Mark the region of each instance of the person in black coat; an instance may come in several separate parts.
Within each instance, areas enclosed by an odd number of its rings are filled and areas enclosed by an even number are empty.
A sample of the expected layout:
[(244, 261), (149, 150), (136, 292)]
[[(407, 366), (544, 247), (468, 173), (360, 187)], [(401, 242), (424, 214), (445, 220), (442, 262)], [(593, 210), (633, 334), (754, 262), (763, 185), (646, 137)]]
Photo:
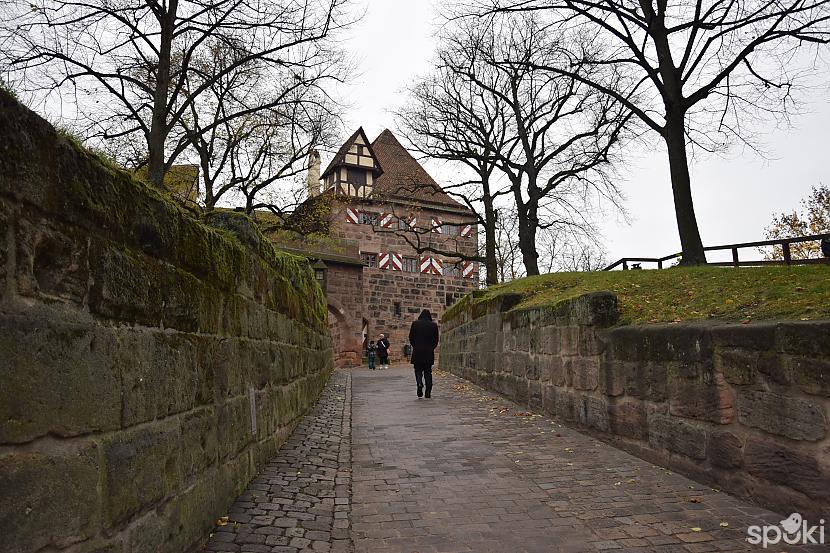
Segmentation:
[[(434, 362), (434, 351), (439, 342), (439, 335), (438, 326), (433, 320), (429, 310), (424, 309), (416, 321), (412, 323), (409, 335), (409, 342), (413, 348), (411, 361), (414, 366), (417, 388), (417, 396), (422, 398), (422, 393), (427, 398), (431, 398), (432, 384), (432, 366)], [(423, 387), (424, 383), (426, 386), (425, 395)]]
[(377, 352), (380, 359), (380, 369), (389, 369), (389, 362), (388, 353), (390, 346), (390, 342), (385, 334), (381, 333), (380, 335), (380, 339), (377, 343)]

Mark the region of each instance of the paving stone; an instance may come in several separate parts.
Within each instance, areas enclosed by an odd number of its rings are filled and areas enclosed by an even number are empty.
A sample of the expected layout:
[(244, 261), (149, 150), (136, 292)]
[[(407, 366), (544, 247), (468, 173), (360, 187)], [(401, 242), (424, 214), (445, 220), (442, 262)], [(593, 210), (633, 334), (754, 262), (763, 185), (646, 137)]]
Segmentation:
[[(584, 435), (547, 416), (528, 416), (528, 409), (437, 369), (432, 399), (417, 399), (411, 368), (400, 367), (379, 373), (361, 369), (352, 371), (352, 537), (356, 553), (409, 553), (413, 551), (538, 552), (640, 551), (681, 553), (685, 551), (753, 551), (745, 540), (746, 526), (781, 517), (709, 488)], [(400, 507), (417, 518), (401, 517)], [(700, 503), (689, 502), (693, 495)]]
[[(217, 528), (206, 547), (207, 551), (225, 551), (283, 553), (296, 553), (310, 546), (317, 552), (332, 551), (334, 523), (344, 521), (335, 517), (335, 500), (345, 501), (343, 513), (348, 521), (350, 482), (350, 411), (349, 374), (336, 371), (313, 411), (302, 420), (274, 458), (268, 463), (228, 511), (229, 524)], [(343, 486), (339, 491), (334, 489), (333, 474), (342, 474)]]
[[(745, 541), (747, 525), (778, 523), (783, 517), (713, 490), (584, 435), (547, 416), (542, 416), (437, 369), (432, 399), (416, 398), (412, 372), (407, 366), (382, 371), (335, 372), (315, 410), (301, 421), (290, 438), (228, 511), (231, 523), (217, 528), (205, 550), (210, 552), (329, 553), (552, 553), (610, 551), (669, 553), (720, 551), (757, 551)], [(787, 552), (822, 550), (818, 547), (788, 547)]]

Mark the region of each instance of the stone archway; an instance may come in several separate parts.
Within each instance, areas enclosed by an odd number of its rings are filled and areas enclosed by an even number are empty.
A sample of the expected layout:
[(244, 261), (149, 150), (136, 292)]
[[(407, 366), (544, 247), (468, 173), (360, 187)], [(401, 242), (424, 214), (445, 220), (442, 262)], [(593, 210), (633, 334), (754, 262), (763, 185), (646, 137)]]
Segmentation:
[(355, 337), (355, 330), (347, 317), (345, 312), (336, 300), (328, 300), (327, 306), (329, 315), (328, 319), (330, 332), (334, 351), (334, 362), (336, 367), (351, 367), (360, 365), (361, 355), (361, 351), (358, 342)]

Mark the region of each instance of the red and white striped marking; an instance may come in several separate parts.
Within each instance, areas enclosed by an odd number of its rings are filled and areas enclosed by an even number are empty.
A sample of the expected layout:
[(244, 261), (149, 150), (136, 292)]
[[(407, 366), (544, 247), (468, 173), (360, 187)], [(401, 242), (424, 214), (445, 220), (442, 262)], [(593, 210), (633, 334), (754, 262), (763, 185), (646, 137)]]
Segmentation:
[(407, 219), (407, 223), (410, 228), (416, 228), (417, 224), (417, 217), (415, 216), (411, 216)]
[(435, 257), (429, 256), (422, 256), (420, 260), (420, 267), (421, 273), (426, 274), (430, 274), (441, 275), (443, 272), (443, 262), (439, 259)]
[(348, 207), (350, 208), (346, 208), (346, 222), (354, 224), (359, 224), (360, 221), (359, 212), (357, 209)]
[(471, 235), (472, 231), (472, 225), (464, 225), (461, 229), (460, 233), (462, 237), (467, 237)]
[(402, 255), (396, 252), (389, 252), (390, 262), (392, 270), (401, 271), (403, 270)]
[(379, 254), (378, 261), (378, 268), (383, 269), (389, 269), (390, 263), (390, 252), (383, 252)]
[(440, 219), (434, 217), (431, 219), (432, 225), (432, 232), (437, 233), (441, 233), (443, 232), (441, 227), (442, 223)]
[(474, 278), (475, 274), (475, 263), (471, 261), (465, 261), (462, 265), (462, 278)]
[(393, 226), (395, 219), (393, 215), (389, 213), (382, 213), (379, 219), (379, 226), (382, 228), (389, 228)]

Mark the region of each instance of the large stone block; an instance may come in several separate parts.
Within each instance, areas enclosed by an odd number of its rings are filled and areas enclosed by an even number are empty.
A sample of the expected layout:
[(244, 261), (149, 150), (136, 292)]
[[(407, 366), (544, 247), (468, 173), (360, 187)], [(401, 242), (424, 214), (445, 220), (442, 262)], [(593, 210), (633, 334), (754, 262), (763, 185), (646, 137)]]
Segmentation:
[(649, 443), (653, 448), (667, 450), (697, 460), (702, 460), (706, 458), (706, 433), (705, 429), (692, 423), (676, 417), (659, 415), (652, 415), (649, 420)]
[(748, 472), (753, 475), (773, 483), (783, 485), (799, 491), (814, 499), (826, 501), (830, 499), (830, 476), (821, 466), (814, 455), (797, 449), (790, 445), (773, 440), (751, 439), (747, 441), (744, 456), (744, 463)]
[(695, 365), (671, 366), (669, 370), (668, 391), (670, 406), (670, 414), (678, 416), (708, 421), (720, 424), (729, 424), (735, 417), (735, 399), (734, 392), (721, 373), (713, 372), (711, 365)]
[(543, 376), (543, 380), (549, 381), (551, 383), (556, 386), (564, 386), (566, 382), (567, 378), (566, 370), (563, 358), (557, 355), (549, 355), (540, 358), (540, 364), (542, 368)]
[(598, 397), (594, 397), (587, 395), (581, 395), (578, 399), (578, 404), (577, 414), (579, 423), (590, 428), (603, 432), (607, 432), (610, 427), (609, 415), (607, 402), (605, 398)]
[(90, 260), (92, 279), (88, 302), (91, 311), (104, 317), (154, 327), (161, 325), (163, 315), (165, 294), (160, 285), (165, 269), (159, 261), (141, 253), (101, 241), (93, 241), (90, 253)]
[(591, 356), (600, 355), (605, 351), (606, 343), (602, 336), (595, 327), (589, 326), (581, 326), (579, 333), (579, 355), (588, 357)]
[(648, 410), (645, 402), (636, 400), (622, 400), (610, 403), (608, 409), (609, 429), (612, 434), (625, 437), (641, 440), (647, 439), (648, 435)]
[(765, 351), (770, 349), (775, 342), (777, 323), (754, 323), (749, 325), (737, 324), (713, 325), (710, 330), (713, 343), (716, 347), (723, 347), (729, 349), (739, 349)]
[(743, 459), (743, 440), (731, 432), (725, 431), (714, 431), (709, 434), (709, 439), (706, 450), (709, 461), (715, 466), (723, 468), (735, 468), (741, 466)]
[(30, 220), (25, 217), (18, 217), (15, 236), (16, 250), (16, 273), (17, 293), (23, 296), (31, 296), (40, 295), (47, 299), (56, 298), (82, 304), (86, 296), (89, 277), (88, 242), (86, 235), (75, 229), (70, 229), (41, 218)]
[(773, 383), (786, 385), (792, 383), (791, 372), (783, 357), (774, 351), (766, 351), (736, 348), (717, 348), (715, 355), (715, 367), (717, 371), (723, 373), (728, 383), (739, 385), (748, 385), (756, 383), (759, 379), (759, 375), (764, 375), (766, 380)]
[(604, 388), (606, 395), (618, 395), (623, 394), (634, 397), (655, 402), (662, 402), (666, 400), (669, 373), (666, 364), (653, 362), (616, 362), (610, 363), (606, 362), (603, 370)]
[(511, 375), (501, 374), (495, 374), (494, 387), (495, 391), (511, 398), (515, 398), (517, 394), (517, 388), (519, 384), (515, 378)]
[(208, 347), (210, 339), (184, 333), (124, 331), (120, 347), (114, 357), (122, 369), (123, 403), (123, 426), (128, 427), (138, 423), (185, 411), (213, 401), (213, 369), (199, 352)]
[(795, 440), (819, 441), (827, 435), (827, 417), (822, 405), (799, 398), (771, 392), (745, 390), (738, 395), (738, 420), (742, 424)]
[(203, 407), (187, 413), (182, 416), (181, 425), (181, 456), (179, 465), (180, 471), (180, 482), (187, 482), (189, 478), (195, 475), (200, 479), (204, 479), (203, 470), (215, 463), (218, 457), (218, 447), (217, 416), (213, 407)]
[(806, 394), (816, 395), (826, 397), (830, 397), (830, 359), (823, 359), (811, 357), (793, 357), (789, 359), (789, 368), (795, 382)]
[[(250, 408), (247, 395), (230, 399), (218, 408), (218, 431), (219, 453), (220, 458), (235, 457), (252, 439)], [(299, 410), (296, 405), (296, 400), (292, 393), (287, 396), (283, 396), (282, 408), (294, 413)]]
[(708, 325), (668, 325), (636, 326), (616, 328), (607, 332), (610, 350), (615, 359), (629, 361), (644, 361), (667, 362), (675, 361), (681, 364), (689, 365), (699, 363), (710, 362), (712, 354), (712, 344)]
[(778, 327), (778, 348), (785, 353), (797, 356), (830, 358), (830, 323), (824, 321), (782, 322)]
[(555, 389), (555, 396), (554, 403), (556, 416), (561, 418), (566, 421), (575, 422), (579, 420), (580, 396), (573, 392), (568, 390), (559, 389)]
[(181, 454), (181, 436), (179, 427), (169, 422), (160, 422), (112, 435), (101, 442), (105, 463), (105, 481), (104, 488), (106, 511), (104, 519), (107, 527), (117, 526), (171, 494), (179, 483)]
[(77, 451), (31, 452), (12, 453), (0, 456), (0, 487), (3, 499), (0, 503), (0, 524), (4, 530), (0, 535), (0, 551), (7, 553), (24, 553), (41, 550), (49, 545), (60, 548), (89, 538), (97, 533), (101, 508), (98, 486), (99, 478), (98, 452), (94, 445), (80, 446)]
[(60, 436), (69, 436), (115, 429), (121, 425), (121, 399), (119, 365), (109, 353), (117, 340), (113, 329), (78, 323), (60, 323), (59, 313), (46, 310), (40, 318), (0, 315), (0, 356), (7, 366), (0, 389), (0, 443), (20, 443), (50, 433)]
[(579, 390), (591, 391), (597, 389), (599, 380), (600, 359), (597, 357), (574, 357), (568, 359), (568, 365), (571, 376), (571, 383), (573, 387)]
[(234, 498), (228, 497), (218, 498), (215, 482), (217, 471), (211, 471), (204, 474), (201, 480), (168, 502), (160, 512), (153, 511), (139, 521), (130, 530), (130, 550), (135, 552), (174, 553), (193, 550), (193, 547), (208, 536), (216, 519), (225, 514), (223, 507)]
[(579, 341), (580, 331), (579, 327), (575, 325), (565, 326), (559, 328), (560, 343), (559, 344), (559, 354), (563, 356), (574, 356), (579, 354)]

